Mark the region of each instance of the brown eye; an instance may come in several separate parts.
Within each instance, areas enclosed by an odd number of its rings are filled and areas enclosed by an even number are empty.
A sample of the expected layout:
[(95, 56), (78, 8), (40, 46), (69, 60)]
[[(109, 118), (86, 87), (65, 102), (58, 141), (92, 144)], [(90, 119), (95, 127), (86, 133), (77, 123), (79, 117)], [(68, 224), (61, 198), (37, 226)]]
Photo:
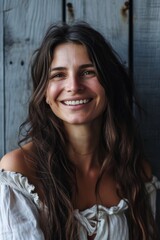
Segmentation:
[(81, 75), (83, 77), (91, 77), (96, 75), (96, 74), (94, 70), (86, 70), (82, 72)]
[(53, 77), (55, 78), (59, 78), (63, 77), (63, 74), (59, 73), (60, 74), (57, 74)]
[(65, 78), (65, 74), (63, 73), (57, 73), (55, 74), (50, 76), (50, 80), (57, 80), (57, 81)]

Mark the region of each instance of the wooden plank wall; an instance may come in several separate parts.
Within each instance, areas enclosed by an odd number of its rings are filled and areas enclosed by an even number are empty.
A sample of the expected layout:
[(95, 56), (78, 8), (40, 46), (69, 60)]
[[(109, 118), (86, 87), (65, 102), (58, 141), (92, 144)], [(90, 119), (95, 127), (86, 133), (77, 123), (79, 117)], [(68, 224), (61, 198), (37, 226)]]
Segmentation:
[[(72, 0), (68, 2), (72, 3), (74, 15), (74, 21), (82, 20), (87, 22), (90, 24), (103, 34), (115, 49), (123, 60), (123, 61), (127, 66), (128, 62), (128, 14), (127, 10), (125, 15), (122, 10), (124, 7), (124, 0), (114, 1), (116, 0), (109, 0), (107, 1), (103, 0), (99, 1), (95, 0)], [(66, 11), (67, 11), (66, 17), (67, 15), (67, 22), (71, 23), (73, 19), (69, 12), (67, 7)]]
[[(4, 55), (4, 74), (2, 77), (2, 81), (4, 78), (5, 86), (5, 90), (4, 94), (5, 98), (5, 107), (0, 110), (5, 112), (1, 114), (5, 120), (5, 130), (3, 124), (0, 128), (0, 131), (4, 132), (4, 142), (1, 138), (1, 144), (4, 145), (4, 151), (7, 152), (17, 147), (18, 132), (19, 126), (25, 119), (27, 112), (28, 99), (30, 95), (31, 89), (28, 73), (28, 66), (33, 50), (36, 49), (46, 29), (50, 23), (57, 22), (62, 20), (62, 1), (54, 0), (46, 1), (48, 0), (3, 0), (1, 2), (3, 12), (3, 21), (0, 27), (4, 29), (3, 53)], [(67, 6), (66, 11), (67, 21), (83, 20), (87, 21), (99, 30), (106, 35), (107, 39), (112, 42), (113, 45), (127, 64), (128, 55), (127, 51), (128, 43), (128, 36), (127, 15), (125, 19), (120, 12), (124, 2), (120, 0), (118, 4), (114, 1), (109, 0), (108, 2), (102, 0), (99, 2), (95, 0), (75, 0), (69, 2), (73, 4), (74, 15), (73, 19), (69, 14)], [(2, 157), (3, 151), (3, 146), (1, 146), (0, 154)], [(110, 20), (110, 11), (113, 14)], [(103, 16), (106, 16), (105, 22)], [(0, 88), (4, 88), (2, 84)]]
[(4, 64), (3, 59), (4, 61), (3, 50), (3, 18), (3, 3), (4, 2), (0, 1), (0, 157), (3, 153), (4, 155), (4, 70)]
[(62, 7), (58, 0), (42, 1), (44, 0), (4, 0), (1, 1), (3, 17), (3, 22), (1, 22), (1, 29), (4, 29), (4, 33), (2, 37), (4, 39), (3, 44), (3, 50), (2, 50), (4, 57), (4, 72), (1, 72), (2, 83), (1, 88), (3, 88), (3, 78), (5, 83), (5, 87), (4, 91), (5, 101), (4, 109), (1, 109), (2, 112), (1, 117), (4, 113), (5, 125), (5, 130), (3, 124), (3, 120), (0, 130), (4, 135), (5, 140), (1, 139), (1, 156), (5, 150), (7, 152), (17, 147), (18, 132), (20, 124), (25, 120), (27, 113), (28, 98), (29, 98), (31, 91), (31, 86), (28, 74), (28, 67), (31, 56), (33, 52), (38, 46), (46, 30), (51, 23), (61, 20), (61, 13)]
[[(20, 124), (25, 118), (27, 114), (27, 103), (31, 90), (30, 82), (28, 76), (28, 66), (29, 60), (34, 49), (36, 49), (46, 29), (50, 23), (57, 22), (62, 20), (62, 4), (63, 0), (6, 0), (0, 1), (0, 50), (1, 54), (0, 59), (0, 99), (0, 132), (1, 136), (0, 145), (0, 156), (3, 155), (3, 149), (9, 151), (16, 147), (17, 143), (18, 128)], [(160, 54), (160, 43), (159, 39), (160, 19), (160, 5), (159, 0), (144, 0), (142, 1), (134, 1), (133, 17), (134, 23), (134, 77), (136, 86), (143, 106), (148, 113), (148, 117), (140, 121), (143, 136), (148, 155), (151, 160), (155, 173), (160, 176), (160, 166), (159, 162), (160, 152), (160, 130), (159, 126), (160, 116), (159, 110), (160, 104), (160, 86), (159, 82), (160, 70), (159, 66)], [(102, 32), (111, 43), (121, 57), (126, 66), (128, 65), (128, 10), (123, 12), (125, 1), (107, 0), (72, 0), (68, 1), (73, 5), (72, 13), (66, 5), (66, 20), (70, 23), (77, 20), (85, 20)], [(3, 105), (3, 100), (5, 96), (5, 105)], [(5, 119), (5, 129), (3, 123)]]
[(141, 1), (137, 1), (134, 5), (134, 70), (134, 78), (136, 87), (141, 104), (144, 109), (145, 109), (146, 113), (140, 121), (140, 125), (142, 132), (146, 152), (153, 167), (153, 172), (160, 178), (160, 65), (160, 4), (159, 0), (145, 0)]

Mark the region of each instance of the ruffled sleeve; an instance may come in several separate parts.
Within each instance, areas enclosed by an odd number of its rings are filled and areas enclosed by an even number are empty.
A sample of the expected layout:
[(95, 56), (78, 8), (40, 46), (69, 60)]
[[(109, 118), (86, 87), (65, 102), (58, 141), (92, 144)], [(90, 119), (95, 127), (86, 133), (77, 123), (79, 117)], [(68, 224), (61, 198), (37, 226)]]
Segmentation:
[(146, 189), (149, 195), (149, 198), (153, 214), (154, 218), (156, 215), (156, 206), (157, 192), (158, 188), (160, 191), (160, 181), (158, 181), (157, 177), (153, 176), (152, 180), (151, 182), (147, 182), (146, 185)]
[(27, 178), (18, 173), (11, 172), (0, 170), (0, 240), (14, 240), (12, 239), (20, 240), (43, 240), (45, 239), (42, 231), (39, 225), (39, 212), (42, 207), (38, 195), (34, 191), (35, 187), (29, 183)]

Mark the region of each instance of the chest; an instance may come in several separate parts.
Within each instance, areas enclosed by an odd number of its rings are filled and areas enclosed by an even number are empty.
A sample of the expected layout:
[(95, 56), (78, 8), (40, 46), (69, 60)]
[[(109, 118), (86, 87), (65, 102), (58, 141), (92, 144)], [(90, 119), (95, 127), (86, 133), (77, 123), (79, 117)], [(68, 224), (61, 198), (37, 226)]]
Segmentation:
[(106, 207), (111, 207), (116, 205), (119, 203), (120, 199), (117, 193), (117, 185), (116, 183), (111, 176), (104, 176), (101, 180), (96, 190), (97, 179), (99, 178), (95, 177), (89, 177), (77, 179), (77, 190), (74, 194), (73, 199), (73, 204), (75, 209), (84, 210), (91, 207), (96, 204), (98, 204), (102, 205)]

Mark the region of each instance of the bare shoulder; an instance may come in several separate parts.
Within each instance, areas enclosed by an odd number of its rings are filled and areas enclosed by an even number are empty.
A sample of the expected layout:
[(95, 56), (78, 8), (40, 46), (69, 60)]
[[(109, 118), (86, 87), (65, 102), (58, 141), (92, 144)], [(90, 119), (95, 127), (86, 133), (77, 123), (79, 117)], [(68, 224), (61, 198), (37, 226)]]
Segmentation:
[(32, 154), (34, 151), (33, 144), (31, 143), (27, 143), (29, 144), (24, 145), (22, 149), (20, 148), (14, 150), (8, 153), (1, 159), (0, 164), (0, 169), (2, 169), (5, 171), (15, 172), (20, 173), (24, 176), (28, 178), (29, 183), (33, 184), (35, 187), (35, 192), (37, 192), (42, 200), (43, 200), (43, 195), (41, 191), (42, 186), (37, 177), (37, 174), (35, 169), (31, 163), (31, 162), (27, 160), (24, 153)]
[[(10, 152), (3, 156), (0, 162), (0, 169), (4, 169), (6, 171), (18, 172), (26, 176), (28, 176), (29, 170), (29, 168), (25, 160), (25, 158), (23, 150), (22, 151), (21, 147)], [(24, 149), (28, 149), (31, 148), (30, 142), (29, 144), (24, 145)]]

